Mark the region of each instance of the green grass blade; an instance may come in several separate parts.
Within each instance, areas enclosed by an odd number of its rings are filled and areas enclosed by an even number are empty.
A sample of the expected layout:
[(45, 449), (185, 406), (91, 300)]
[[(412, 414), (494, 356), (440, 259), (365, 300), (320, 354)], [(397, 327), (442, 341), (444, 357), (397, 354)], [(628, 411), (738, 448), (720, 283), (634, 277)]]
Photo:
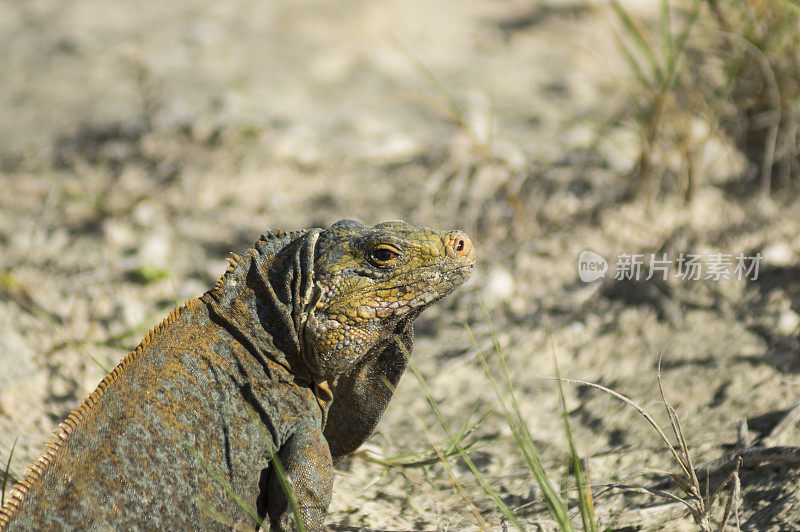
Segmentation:
[(98, 366), (107, 374), (111, 371), (95, 357), (90, 353), (81, 345), (81, 347), (85, 354)]
[(10, 465), (15, 449), (18, 439), (18, 435), (14, 440), (8, 459), (5, 466), (2, 487), (0, 490), (0, 507), (4, 506), (5, 502), (5, 495), (7, 483), (9, 476)]
[(414, 453), (389, 457), (378, 457), (363, 451), (356, 451), (355, 455), (360, 455), (363, 459), (389, 467), (407, 469), (425, 466), (440, 462), (440, 453), (445, 457), (449, 458), (459, 454), (455, 444), (460, 445), (465, 451), (490, 445), (487, 443), (480, 444), (476, 441), (464, 444), (465, 440), (479, 427), (492, 411), (489, 410), (470, 426), (467, 426), (454, 436), (454, 441), (450, 441), (447, 447), (442, 451), (440, 446), (434, 444), (433, 448)]
[(430, 83), (445, 103), (446, 114), (454, 123), (459, 128), (471, 139), (474, 145), (486, 148), (467, 118), (466, 114), (458, 103), (456, 99), (448, 89), (444, 82), (438, 77), (434, 71), (430, 68), (416, 55), (404, 43), (396, 33), (390, 31), (389, 36), (398, 48), (412, 63), (415, 67)]
[(700, 11), (700, 3), (695, 3), (692, 10), (687, 19), (684, 26), (674, 40), (672, 46), (671, 59), (667, 69), (667, 73), (665, 79), (666, 87), (673, 88), (678, 77), (679, 70), (677, 66), (683, 56), (686, 44), (691, 31), (699, 17)]
[[(464, 440), (463, 436), (471, 432), (476, 428), (477, 428), (477, 424), (470, 424), (473, 415), (477, 412), (482, 397), (479, 393), (479, 395), (473, 403), (471, 408), (467, 415), (463, 424), (461, 428), (458, 433), (459, 439)], [(485, 419), (489, 412), (488, 412), (482, 416), (481, 420)]]
[(661, 84), (664, 78), (663, 71), (657, 59), (655, 54), (645, 38), (643, 33), (623, 6), (616, 0), (611, 0), (612, 7), (627, 33), (644, 56), (652, 71), (653, 77), (656, 83)]
[[(511, 407), (507, 405), (500, 391), (501, 387), (492, 373), (484, 356), (480, 353), (479, 357), (485, 373), (494, 388), (505, 418), (523, 458), (526, 466), (537, 483), (542, 493), (542, 498), (551, 516), (555, 520), (562, 531), (569, 531), (573, 530), (569, 517), (566, 504), (562, 499), (550, 480), (539, 458), (532, 436), (519, 407), (510, 377), (503, 352), (498, 340), (493, 324), (484, 303), (481, 300), (481, 307), (490, 329), (490, 333), (493, 339), (495, 350), (499, 358), (504, 379), (506, 392), (510, 395)], [(477, 348), (477, 342), (469, 326), (465, 324), (473, 343)]]
[[(534, 476), (542, 491), (544, 500), (551, 514), (558, 523), (562, 530), (572, 530), (567, 511), (567, 506), (553, 486), (540, 460), (529, 429), (519, 406), (502, 349), (500, 345), (493, 323), (484, 302), (481, 299), (481, 306), (492, 336), (503, 374), (506, 391), (511, 399), (511, 411), (507, 408), (499, 393), (498, 398), (503, 406), (507, 420), (529, 469)], [(484, 357), (480, 357), (485, 372), (492, 382), (497, 385)]]
[(296, 532), (305, 532), (306, 529), (299, 506), (296, 499), (293, 494), (291, 486), (287, 478), (283, 467), (275, 449), (269, 449), (272, 464), (274, 468), (282, 489), (293, 512), (295, 520), (294, 524)]
[(673, 40), (671, 30), (671, 13), (669, 4), (669, 0), (661, 0), (660, 5), (660, 23), (662, 46), (664, 51), (665, 79), (670, 79), (674, 70), (675, 62), (675, 56), (673, 46)]
[(791, 7), (799, 11), (800, 13), (800, 0), (782, 0)]
[(550, 339), (554, 368), (558, 385), (564, 423), (569, 449), (570, 463), (577, 488), (582, 522), (585, 531), (597, 532), (597, 524), (594, 512), (594, 503), (591, 494), (591, 488), (588, 476), (584, 473), (569, 419), (562, 379), (554, 342), (552, 332), (548, 326), (547, 332)]
[(630, 69), (640, 84), (644, 87), (651, 87), (653, 82), (649, 79), (640, 66), (636, 58), (622, 37), (614, 31), (614, 37), (628, 64)]
[(497, 493), (486, 480), (474, 464), (464, 449), (454, 438), (447, 425), (446, 421), (434, 399), (421, 373), (419, 372), (412, 358), (410, 361), (409, 368), (417, 379), (422, 387), (427, 401), (440, 425), (474, 476), (481, 487), (489, 496), (512, 525), (521, 531), (527, 530), (527, 528), (517, 517), (508, 505), (504, 503)]
[(201, 466), (212, 478), (236, 503), (253, 521), (257, 528), (261, 526), (261, 520), (256, 511), (247, 504), (233, 489), (229, 482), (223, 478), (221, 474), (214, 469), (201, 455), (182, 438), (178, 437), (179, 441), (189, 452), (192, 456), (198, 460)]
[[(512, 410), (507, 413), (507, 420), (528, 468), (533, 475), (542, 492), (544, 501), (549, 511), (559, 524), (560, 530), (572, 530), (567, 511), (567, 506), (551, 483), (538, 455), (530, 431), (518, 405), (512, 388), (509, 393), (511, 394)], [(506, 380), (509, 377), (506, 372)], [(504, 372), (508, 371), (504, 367)], [(510, 380), (506, 382), (510, 385)]]

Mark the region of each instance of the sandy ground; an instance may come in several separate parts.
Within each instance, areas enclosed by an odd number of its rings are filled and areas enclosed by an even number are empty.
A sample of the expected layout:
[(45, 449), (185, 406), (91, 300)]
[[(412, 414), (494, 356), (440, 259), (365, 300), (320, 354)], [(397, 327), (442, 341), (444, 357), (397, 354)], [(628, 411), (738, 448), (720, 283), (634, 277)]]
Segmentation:
[[(266, 229), (326, 226), (344, 217), (371, 223), (389, 219), (468, 230), (479, 251), (479, 267), (469, 285), (418, 320), (414, 361), (425, 383), (407, 374), (368, 448), (379, 456), (396, 457), (447, 446), (447, 436), (428, 401), (436, 402), (450, 431), (477, 424), (465, 442), (481, 477), (530, 529), (553, 527), (481, 363), (482, 356), (499, 379), (504, 355), (519, 408), (554, 483), (561, 485), (566, 447), (559, 395), (553, 380), (553, 344), (563, 376), (600, 383), (631, 397), (668, 427), (657, 384), (659, 355), (664, 393), (680, 418), (693, 458), (699, 464), (723, 455), (742, 439), (761, 445), (800, 445), (796, 423), (781, 422), (796, 404), (800, 380), (798, 359), (800, 207), (792, 200), (762, 201), (734, 186), (747, 167), (740, 154), (724, 143), (701, 159), (706, 179), (689, 205), (667, 195), (628, 203), (620, 200), (638, 151), (634, 126), (610, 120), (625, 105), (626, 70), (605, 12), (576, 1), (473, 1), (230, 2), (202, 5), (183, 0), (155, 3), (32, 0), (0, 3), (0, 306), (0, 460), (5, 461), (16, 440), (10, 473), (20, 475), (56, 425), (175, 303), (200, 294), (224, 271), (226, 253), (245, 249)], [(499, 530), (506, 526), (502, 513), (461, 458), (419, 467), (385, 467), (360, 454), (339, 466), (328, 524), (334, 530)], [(598, 519), (610, 529), (694, 529), (682, 508), (657, 497), (604, 490), (606, 484), (656, 485), (659, 470), (678, 472), (678, 466), (642, 417), (624, 404), (583, 385), (564, 385), (568, 417), (593, 482)], [(724, 281), (677, 279), (673, 262), (667, 280), (634, 283), (613, 279), (618, 255), (665, 253), (672, 262), (683, 253), (711, 257), (762, 254), (758, 279)], [(800, 528), (797, 468), (767, 466), (742, 471), (742, 530), (795, 530)], [(578, 279), (578, 255), (593, 250), (612, 264), (605, 280), (587, 284)], [(645, 23), (653, 21), (656, 2), (630, 2)]]

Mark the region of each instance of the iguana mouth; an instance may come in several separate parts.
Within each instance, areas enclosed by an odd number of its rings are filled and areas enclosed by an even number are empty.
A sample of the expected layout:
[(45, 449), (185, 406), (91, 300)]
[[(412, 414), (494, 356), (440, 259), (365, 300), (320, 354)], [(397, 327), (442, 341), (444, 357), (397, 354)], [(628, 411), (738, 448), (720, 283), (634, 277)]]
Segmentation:
[[(463, 266), (459, 266), (451, 269), (437, 272), (440, 278), (443, 278), (443, 282), (447, 282), (448, 279), (454, 276), (464, 277), (468, 270), (474, 269), (474, 262)], [(426, 284), (430, 279), (423, 279), (421, 280), (408, 282), (403, 284), (393, 285), (379, 288), (379, 290), (396, 290), (411, 287), (415, 287)], [(457, 287), (459, 283), (453, 281), (452, 288)]]
[[(439, 272), (440, 276), (444, 278), (445, 283), (451, 275), (457, 272), (461, 272), (467, 269), (473, 269), (475, 265), (471, 264), (454, 268), (441, 272)], [(419, 286), (425, 284), (427, 280), (424, 279), (419, 281), (411, 282), (399, 285), (390, 286), (382, 289), (389, 290), (395, 290), (404, 288), (409, 287)], [(456, 287), (458, 283), (452, 283), (452, 288)], [(460, 275), (463, 277), (463, 274)]]

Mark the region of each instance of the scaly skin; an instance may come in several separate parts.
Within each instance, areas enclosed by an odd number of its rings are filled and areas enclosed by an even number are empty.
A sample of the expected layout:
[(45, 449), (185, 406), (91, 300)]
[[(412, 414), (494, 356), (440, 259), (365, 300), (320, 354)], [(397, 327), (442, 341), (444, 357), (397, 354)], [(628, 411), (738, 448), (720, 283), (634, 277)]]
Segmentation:
[(307, 530), (320, 530), (330, 501), (334, 462), (343, 459), (369, 437), (391, 398), (412, 347), (412, 322), (423, 310), (458, 287), (470, 276), (476, 256), (470, 240), (462, 232), (440, 232), (399, 222), (386, 222), (369, 228), (352, 221), (341, 221), (329, 228), (265, 235), (242, 257), (235, 257), (215, 288), (170, 313), (57, 429), (43, 452), (11, 492), (0, 512), (0, 530), (87, 529), (225, 529), (257, 526), (252, 514), (269, 521), (273, 530), (293, 530), (295, 518), (273, 465), (278, 457)]

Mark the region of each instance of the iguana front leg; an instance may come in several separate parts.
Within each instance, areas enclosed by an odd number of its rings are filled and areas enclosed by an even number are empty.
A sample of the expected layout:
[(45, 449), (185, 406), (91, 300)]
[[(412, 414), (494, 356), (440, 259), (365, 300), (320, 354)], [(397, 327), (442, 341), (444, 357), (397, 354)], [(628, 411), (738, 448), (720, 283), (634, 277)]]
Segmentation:
[[(320, 428), (304, 426), (294, 432), (275, 455), (276, 461), (270, 467), (267, 494), (267, 511), (270, 521), (270, 530), (281, 531), (297, 530), (293, 505), (286, 496), (288, 486), (306, 531), (322, 530), (324, 517), (330, 504), (333, 481), (333, 472), (331, 456)], [(286, 484), (284, 485), (278, 472), (278, 467), (282, 468)]]

